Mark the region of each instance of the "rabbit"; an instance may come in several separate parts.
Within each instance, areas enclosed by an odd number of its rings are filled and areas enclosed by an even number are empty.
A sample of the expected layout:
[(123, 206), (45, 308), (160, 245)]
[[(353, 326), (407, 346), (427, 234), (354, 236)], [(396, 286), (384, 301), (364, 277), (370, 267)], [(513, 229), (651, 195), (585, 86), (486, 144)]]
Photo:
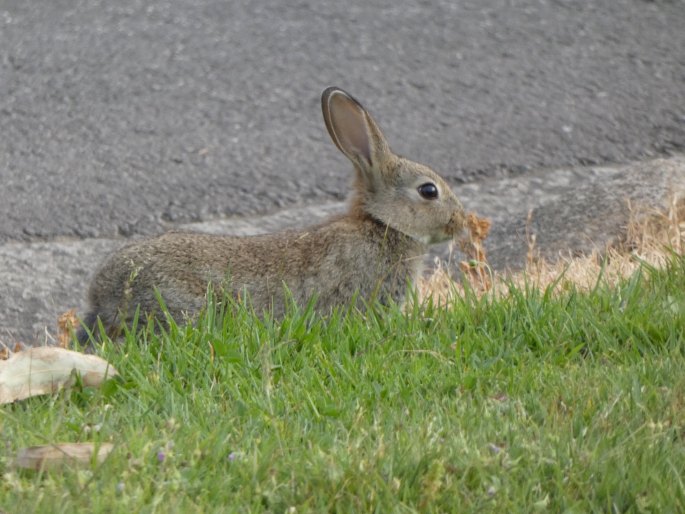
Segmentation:
[(318, 313), (358, 300), (402, 303), (408, 287), (421, 275), (427, 246), (456, 237), (464, 227), (464, 209), (446, 182), (427, 166), (408, 160), (393, 153), (377, 124), (366, 109), (348, 93), (336, 87), (328, 87), (321, 96), (324, 123), (334, 144), (354, 164), (354, 182), (347, 212), (308, 228), (264, 235), (236, 237), (177, 231), (132, 243), (113, 254), (95, 274), (88, 291), (89, 310), (77, 335), (78, 342), (85, 343), (97, 330), (99, 318), (108, 336), (116, 337), (122, 322), (130, 324), (138, 306), (144, 315), (151, 316), (160, 310), (159, 293), (172, 317), (194, 316), (205, 306), (208, 286), (236, 297), (246, 294), (256, 312), (270, 311), (276, 317), (284, 313), (286, 306), (286, 288), (297, 304), (304, 305), (313, 298)]

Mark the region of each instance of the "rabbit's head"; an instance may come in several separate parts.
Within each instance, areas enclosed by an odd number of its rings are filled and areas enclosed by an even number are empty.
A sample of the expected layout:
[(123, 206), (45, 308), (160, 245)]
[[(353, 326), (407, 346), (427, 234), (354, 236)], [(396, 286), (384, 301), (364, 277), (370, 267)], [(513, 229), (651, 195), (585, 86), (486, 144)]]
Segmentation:
[(444, 180), (428, 167), (401, 157), (392, 152), (377, 124), (359, 102), (339, 88), (327, 88), (322, 95), (322, 110), (327, 129), (336, 146), (353, 162), (356, 171), (354, 195), (352, 199), (352, 211), (360, 215), (368, 215), (390, 227), (426, 244), (432, 244), (447, 240), (459, 234), (464, 224), (464, 212), (461, 204)]

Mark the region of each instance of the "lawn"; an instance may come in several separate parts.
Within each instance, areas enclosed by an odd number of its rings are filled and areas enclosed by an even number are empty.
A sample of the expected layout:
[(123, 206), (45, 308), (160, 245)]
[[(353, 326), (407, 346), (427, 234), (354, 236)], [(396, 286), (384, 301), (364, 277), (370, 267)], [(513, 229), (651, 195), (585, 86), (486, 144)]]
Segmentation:
[[(424, 302), (404, 311), (397, 307), (341, 311), (322, 318), (310, 309), (294, 309), (281, 321), (259, 319), (241, 305), (228, 304), (201, 317), (196, 326), (174, 325), (163, 335), (147, 330), (128, 334), (123, 344), (106, 343), (96, 352), (116, 366), (121, 376), (96, 389), (77, 388), (52, 397), (37, 397), (0, 408), (3, 449), (0, 455), (0, 510), (7, 513), (136, 512), (685, 512), (685, 258), (674, 255), (664, 271), (647, 267), (614, 285), (599, 284), (587, 292), (568, 285), (542, 290), (512, 283), (506, 295), (459, 295), (446, 307)], [(82, 441), (111, 442), (116, 447), (104, 463), (37, 473), (13, 468), (13, 457), (20, 448), (39, 444)]]

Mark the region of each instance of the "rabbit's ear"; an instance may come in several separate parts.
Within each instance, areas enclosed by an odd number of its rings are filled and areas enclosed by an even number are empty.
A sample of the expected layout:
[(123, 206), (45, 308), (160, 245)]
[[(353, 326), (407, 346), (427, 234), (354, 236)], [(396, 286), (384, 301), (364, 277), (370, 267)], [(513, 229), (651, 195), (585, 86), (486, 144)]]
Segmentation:
[(338, 88), (330, 87), (322, 93), (322, 108), (325, 124), (334, 143), (350, 160), (364, 171), (368, 171), (378, 166), (390, 153), (389, 147), (383, 135), (377, 125), (369, 114), (358, 101), (344, 91)]

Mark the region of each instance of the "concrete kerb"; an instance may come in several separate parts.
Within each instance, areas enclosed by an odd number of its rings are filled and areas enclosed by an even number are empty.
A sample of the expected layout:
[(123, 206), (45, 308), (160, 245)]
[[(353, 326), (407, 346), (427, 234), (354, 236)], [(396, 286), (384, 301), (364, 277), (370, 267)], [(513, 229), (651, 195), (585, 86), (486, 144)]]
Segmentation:
[[(631, 214), (629, 204), (663, 209), (672, 195), (685, 194), (685, 155), (609, 167), (542, 170), (514, 177), (461, 185), (454, 188), (467, 210), (492, 219), (492, 231), (487, 243), (489, 262), (494, 269), (519, 268), (525, 263), (527, 248), (527, 231), (536, 235), (536, 247), (545, 258), (552, 259), (561, 254), (575, 254), (602, 248), (624, 233)], [(104, 257), (127, 240), (92, 239), (88, 240), (0, 244), (0, 284), (4, 284), (0, 302), (0, 341), (10, 346), (17, 340), (32, 345), (52, 343), (58, 315), (72, 308), (82, 313), (89, 278)], [(314, 223), (344, 209), (343, 203), (289, 209), (265, 216), (227, 219), (184, 225), (178, 228), (214, 233), (248, 235), (271, 232)], [(446, 257), (446, 247), (433, 248), (433, 256)], [(528, 225), (529, 211), (532, 216)]]

